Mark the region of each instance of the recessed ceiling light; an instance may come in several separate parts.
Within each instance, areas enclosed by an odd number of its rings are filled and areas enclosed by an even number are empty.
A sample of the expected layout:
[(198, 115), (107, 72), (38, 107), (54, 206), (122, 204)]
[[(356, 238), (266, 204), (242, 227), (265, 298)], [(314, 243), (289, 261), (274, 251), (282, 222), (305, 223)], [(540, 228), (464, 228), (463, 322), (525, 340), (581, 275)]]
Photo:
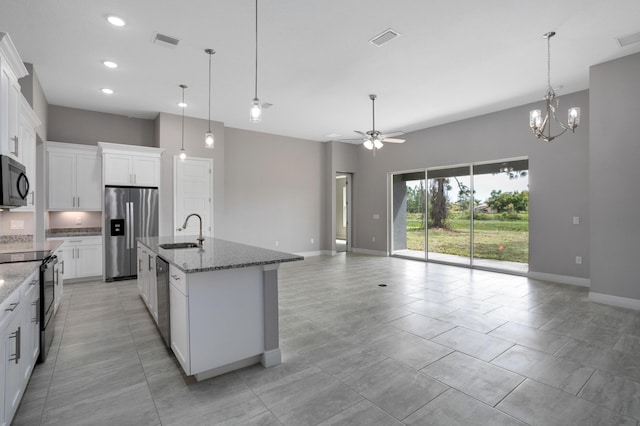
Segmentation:
[(182, 102), (178, 102), (178, 106), (182, 108), (186, 108), (187, 107), (187, 103)]
[(109, 88), (103, 88), (101, 89), (102, 93), (109, 95), (113, 94), (114, 92), (114, 90)]
[(127, 24), (126, 23), (122, 18), (115, 16), (112, 15), (107, 17), (108, 22), (115, 26), (120, 27), (124, 26)]
[(111, 68), (117, 68), (118, 66), (118, 64), (112, 61), (106, 60), (102, 62), (106, 67)]

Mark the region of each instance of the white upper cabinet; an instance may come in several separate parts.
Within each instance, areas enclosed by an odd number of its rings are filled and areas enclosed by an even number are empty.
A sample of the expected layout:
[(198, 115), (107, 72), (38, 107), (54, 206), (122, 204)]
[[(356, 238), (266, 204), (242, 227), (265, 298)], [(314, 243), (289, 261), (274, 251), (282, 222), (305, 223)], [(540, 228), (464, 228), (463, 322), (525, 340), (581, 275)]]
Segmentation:
[(36, 165), (36, 133), (35, 129), (41, 122), (24, 97), (20, 95), (20, 135), (18, 145), (18, 161), (24, 165), (26, 170), (26, 174), (30, 184), (27, 199), (27, 205), (19, 208), (13, 209), (13, 211), (35, 211), (37, 166)]
[(101, 161), (97, 147), (55, 142), (47, 142), (48, 172), (48, 210), (100, 211), (102, 199), (101, 178)]
[(155, 187), (160, 187), (160, 159), (163, 149), (139, 146), (99, 142), (102, 152), (104, 176), (103, 181), (104, 185)]
[(20, 147), (20, 103), (22, 96), (18, 79), (28, 75), (28, 73), (15, 47), (8, 34), (0, 32), (0, 154), (9, 156), (19, 161)]

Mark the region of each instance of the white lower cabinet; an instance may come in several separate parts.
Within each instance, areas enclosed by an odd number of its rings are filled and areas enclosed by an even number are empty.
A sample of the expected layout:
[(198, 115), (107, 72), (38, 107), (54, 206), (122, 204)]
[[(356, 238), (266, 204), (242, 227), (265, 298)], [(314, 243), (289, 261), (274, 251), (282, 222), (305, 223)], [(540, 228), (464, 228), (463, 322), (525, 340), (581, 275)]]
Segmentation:
[(103, 252), (102, 236), (91, 236), (89, 237), (59, 238), (51, 238), (49, 239), (65, 241), (59, 250), (59, 261), (62, 265), (62, 279), (79, 279), (102, 276)]
[(34, 271), (0, 306), (0, 349), (3, 357), (0, 366), (0, 424), (6, 425), (11, 423), (32, 373), (39, 353), (39, 335), (38, 300), (40, 295), (39, 290), (39, 266), (34, 266)]
[(187, 375), (191, 375), (190, 353), (189, 330), (189, 308), (188, 297), (186, 293), (186, 275), (172, 265), (170, 267), (170, 319), (171, 347), (183, 369)]
[(156, 255), (148, 249), (139, 243), (137, 247), (138, 271), (138, 286), (140, 294), (152, 315), (156, 323), (158, 322), (156, 275)]

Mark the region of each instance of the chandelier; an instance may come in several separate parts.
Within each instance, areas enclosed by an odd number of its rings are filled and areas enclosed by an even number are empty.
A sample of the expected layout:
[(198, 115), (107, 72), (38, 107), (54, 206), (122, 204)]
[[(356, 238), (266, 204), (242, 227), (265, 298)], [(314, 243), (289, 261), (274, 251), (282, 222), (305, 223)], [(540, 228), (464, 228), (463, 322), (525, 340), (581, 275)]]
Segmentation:
[[(547, 91), (545, 96), (546, 114), (543, 119), (541, 110), (530, 110), (529, 125), (534, 135), (539, 139), (549, 142), (565, 133), (568, 130), (574, 131), (576, 127), (580, 124), (580, 107), (571, 107), (568, 111), (567, 125), (565, 125), (556, 117), (556, 110), (559, 106), (559, 102), (551, 85), (550, 76), (550, 39), (557, 33), (553, 32), (548, 32), (542, 36), (547, 39)], [(562, 130), (559, 134), (551, 136), (551, 119), (559, 125)]]

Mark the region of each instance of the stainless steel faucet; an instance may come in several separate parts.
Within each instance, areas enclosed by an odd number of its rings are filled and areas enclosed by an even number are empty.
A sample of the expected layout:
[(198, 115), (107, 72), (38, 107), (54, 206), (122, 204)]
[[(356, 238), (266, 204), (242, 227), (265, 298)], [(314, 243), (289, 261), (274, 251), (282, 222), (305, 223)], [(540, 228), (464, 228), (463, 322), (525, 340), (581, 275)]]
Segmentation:
[(204, 236), (203, 238), (202, 229), (202, 219), (200, 215), (195, 213), (192, 213), (187, 216), (183, 225), (182, 224), (182, 229), (186, 229), (189, 220), (192, 216), (196, 216), (199, 220), (199, 237), (197, 238), (198, 244), (201, 248), (203, 246)]

